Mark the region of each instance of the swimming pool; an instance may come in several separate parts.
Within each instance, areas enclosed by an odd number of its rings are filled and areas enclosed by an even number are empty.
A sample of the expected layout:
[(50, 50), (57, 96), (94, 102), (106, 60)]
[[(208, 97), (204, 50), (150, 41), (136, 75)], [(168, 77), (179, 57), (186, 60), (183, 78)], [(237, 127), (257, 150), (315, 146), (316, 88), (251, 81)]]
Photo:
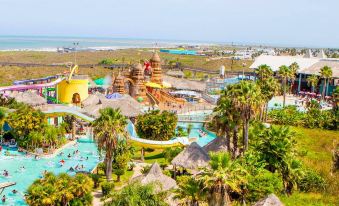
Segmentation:
[[(184, 128), (185, 131), (190, 123), (191, 124), (193, 125), (192, 129), (188, 137), (191, 139), (197, 139), (196, 143), (197, 142), (202, 148), (204, 146), (216, 138), (216, 135), (212, 132), (208, 131), (203, 128), (203, 123), (194, 123), (182, 122), (178, 122), (177, 126)], [(206, 134), (206, 136), (202, 137), (199, 136), (199, 130), (203, 130)]]
[[(83, 141), (79, 141), (76, 145), (67, 147), (61, 151), (65, 154), (60, 156), (58, 155), (52, 158), (41, 159), (39, 160), (34, 160), (34, 157), (25, 155), (16, 151), (9, 151), (11, 155), (17, 155), (15, 156), (5, 156), (5, 149), (0, 154), (0, 182), (16, 182), (16, 185), (10, 187), (5, 189), (2, 195), (6, 195), (7, 199), (5, 203), (0, 202), (0, 205), (27, 205), (23, 198), (24, 193), (32, 183), (35, 180), (41, 177), (42, 173), (46, 170), (58, 174), (64, 172), (73, 175), (76, 173), (72, 172), (68, 172), (69, 168), (78, 165), (84, 165), (84, 171), (92, 171), (99, 162), (99, 157), (95, 143), (85, 140)], [(2, 175), (4, 170), (9, 171), (9, 177), (5, 177)], [(65, 164), (61, 167), (58, 162), (61, 160), (65, 160)], [(14, 195), (11, 191), (14, 189), (18, 191), (18, 193)], [(80, 151), (77, 155), (73, 155), (76, 150)], [(67, 158), (68, 154), (72, 155), (72, 158)], [(23, 167), (26, 169), (19, 169)], [(84, 160), (87, 158), (88, 156), (88, 160)]]

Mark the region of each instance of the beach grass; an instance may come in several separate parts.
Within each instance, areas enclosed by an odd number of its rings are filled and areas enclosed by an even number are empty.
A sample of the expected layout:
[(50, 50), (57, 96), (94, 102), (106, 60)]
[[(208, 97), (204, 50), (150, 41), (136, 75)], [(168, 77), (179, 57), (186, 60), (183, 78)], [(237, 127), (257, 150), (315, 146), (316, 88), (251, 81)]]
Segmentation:
[(297, 148), (298, 152), (303, 154), (300, 158), (304, 163), (308, 167), (318, 172), (321, 176), (325, 178), (327, 185), (326, 190), (322, 193), (310, 193), (294, 192), (291, 196), (287, 196), (281, 195), (280, 197), (286, 206), (298, 205), (303, 206), (324, 206), (339, 205), (339, 174), (338, 172), (331, 175), (332, 157), (333, 142), (339, 143), (339, 131), (335, 131), (318, 129), (310, 129), (298, 127), (291, 127), (296, 132)]
[[(0, 62), (15, 63), (51, 64), (56, 64), (61, 66), (53, 67), (32, 67), (4, 66), (0, 67), (0, 86), (9, 85), (16, 80), (39, 78), (64, 72), (68, 68), (60, 65), (75, 61), (75, 57), (74, 53), (41, 52), (35, 51), (0, 51)], [(118, 64), (123, 63), (136, 63), (142, 60), (146, 60), (151, 58), (153, 49), (120, 49), (122, 50), (106, 51), (93, 51), (76, 52), (77, 65), (95, 65), (104, 59), (109, 59)], [(177, 55), (165, 53), (160, 53), (163, 62), (178, 61), (184, 66), (218, 71), (221, 65), (225, 66), (226, 70), (238, 71), (242, 71), (243, 67), (242, 64), (246, 62), (246, 67), (245, 71), (249, 71), (248, 67), (251, 65), (252, 61), (248, 60), (243, 60), (233, 61), (229, 59), (208, 60), (210, 58), (203, 56), (181, 55)], [(93, 79), (112, 74), (112, 71), (99, 66), (93, 68), (80, 67), (80, 73), (89, 75)]]

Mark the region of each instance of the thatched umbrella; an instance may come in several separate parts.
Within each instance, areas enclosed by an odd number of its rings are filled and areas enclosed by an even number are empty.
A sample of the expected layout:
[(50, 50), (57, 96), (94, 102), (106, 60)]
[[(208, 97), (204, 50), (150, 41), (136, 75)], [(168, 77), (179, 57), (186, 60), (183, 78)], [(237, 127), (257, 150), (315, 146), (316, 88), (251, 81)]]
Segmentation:
[(253, 205), (254, 206), (283, 206), (283, 204), (276, 195), (272, 194), (271, 194), (266, 197), (267, 198), (262, 199)]
[(226, 139), (221, 137), (218, 137), (216, 138), (203, 147), (203, 149), (207, 152), (216, 152), (227, 151), (226, 143)]
[(99, 96), (96, 94), (90, 94), (82, 103), (82, 104), (84, 107), (94, 105), (100, 104), (102, 103)]
[(207, 167), (209, 164), (210, 157), (208, 155), (206, 151), (195, 142), (193, 142), (175, 157), (171, 162), (174, 167), (175, 171), (176, 170), (176, 166), (179, 166), (183, 168), (188, 169), (197, 170), (202, 167)]
[(160, 184), (162, 186), (161, 187), (156, 189), (159, 191), (166, 191), (175, 188), (177, 188), (177, 185), (175, 180), (163, 174), (160, 167), (158, 163), (153, 163), (148, 173), (147, 174), (138, 176), (132, 179), (132, 181), (140, 181), (140, 183), (144, 185), (155, 182)]

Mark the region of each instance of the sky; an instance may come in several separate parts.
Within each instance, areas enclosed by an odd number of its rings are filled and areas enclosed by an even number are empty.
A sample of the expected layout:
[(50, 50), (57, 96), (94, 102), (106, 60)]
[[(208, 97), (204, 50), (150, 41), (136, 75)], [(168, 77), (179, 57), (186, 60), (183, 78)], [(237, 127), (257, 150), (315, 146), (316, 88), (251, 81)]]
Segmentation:
[(0, 35), (21, 35), (54, 36), (99, 37), (151, 39), (178, 40), (189, 40), (193, 41), (255, 44), (312, 47), (326, 47), (339, 48), (339, 0), (198, 0), (0, 0)]

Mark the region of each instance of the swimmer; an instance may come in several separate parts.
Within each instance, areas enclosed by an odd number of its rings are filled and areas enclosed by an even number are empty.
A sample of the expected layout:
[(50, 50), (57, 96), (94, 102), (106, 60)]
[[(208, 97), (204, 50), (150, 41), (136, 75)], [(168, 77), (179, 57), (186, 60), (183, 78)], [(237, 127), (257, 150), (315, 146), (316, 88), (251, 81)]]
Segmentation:
[(18, 191), (14, 189), (13, 191), (12, 189), (12, 193), (15, 194), (18, 192)]
[(72, 167), (70, 167), (69, 171), (73, 172), (74, 170), (74, 168)]
[(86, 157), (86, 161), (87, 160), (90, 158)]
[(71, 154), (67, 154), (69, 155), (66, 157), (71, 158)]
[(6, 201), (6, 197), (7, 196), (3, 195), (2, 199), (1, 199), (4, 204)]

